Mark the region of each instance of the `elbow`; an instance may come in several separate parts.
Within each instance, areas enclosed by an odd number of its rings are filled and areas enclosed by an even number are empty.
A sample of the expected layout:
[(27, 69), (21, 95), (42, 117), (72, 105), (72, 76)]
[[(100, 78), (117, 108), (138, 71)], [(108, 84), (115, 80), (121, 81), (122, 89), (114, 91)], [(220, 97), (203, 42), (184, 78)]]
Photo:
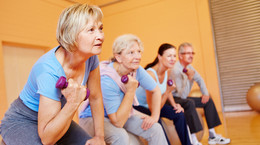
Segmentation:
[(41, 141), (43, 145), (52, 145), (56, 144), (56, 140), (55, 142), (54, 140), (49, 137), (51, 136), (46, 135), (48, 136), (41, 135), (39, 134)]
[(123, 128), (123, 127), (125, 123), (125, 120), (124, 122), (121, 118), (121, 120), (117, 119), (112, 119), (110, 118), (111, 123), (116, 127), (119, 128)]
[(157, 85), (156, 87), (153, 91), (152, 89), (152, 96), (156, 97), (157, 98), (161, 99), (162, 95), (161, 97), (161, 91), (159, 87)]
[(53, 145), (57, 142), (53, 142), (49, 140), (45, 139), (41, 139), (42, 144), (45, 145)]
[(125, 124), (119, 121), (111, 121), (111, 122), (115, 127), (119, 128), (123, 128), (124, 125)]

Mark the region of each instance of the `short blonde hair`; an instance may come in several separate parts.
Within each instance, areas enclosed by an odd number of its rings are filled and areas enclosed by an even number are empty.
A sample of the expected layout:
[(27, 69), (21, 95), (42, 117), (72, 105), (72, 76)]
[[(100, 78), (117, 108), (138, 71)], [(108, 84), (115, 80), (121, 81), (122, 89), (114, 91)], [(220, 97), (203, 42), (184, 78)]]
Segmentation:
[(90, 18), (91, 19), (92, 18), (97, 21), (101, 21), (103, 17), (103, 13), (99, 7), (86, 4), (76, 4), (64, 9), (59, 18), (56, 35), (56, 38), (60, 45), (65, 49), (70, 52), (76, 51), (73, 49), (78, 46), (77, 42), (76, 41), (79, 34), (86, 26)]
[[(122, 54), (120, 53), (124, 50), (130, 49), (133, 43), (133, 42), (137, 42), (137, 43), (143, 53), (144, 47), (143, 49), (143, 45), (140, 39), (136, 36), (132, 34), (125, 34), (123, 35), (122, 35), (116, 38), (116, 39), (113, 44), (113, 54)], [(113, 56), (112, 61), (116, 61), (114, 57)]]

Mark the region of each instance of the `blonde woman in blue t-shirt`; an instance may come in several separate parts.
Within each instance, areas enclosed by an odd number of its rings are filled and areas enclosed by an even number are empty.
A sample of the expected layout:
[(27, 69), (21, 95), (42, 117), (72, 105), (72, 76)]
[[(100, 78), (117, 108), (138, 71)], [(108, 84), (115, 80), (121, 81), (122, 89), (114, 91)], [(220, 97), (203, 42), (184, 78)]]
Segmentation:
[[(115, 39), (113, 46), (113, 57), (112, 61), (105, 61), (100, 63), (101, 82), (101, 86), (105, 110), (105, 118), (104, 122), (105, 130), (105, 142), (112, 145), (129, 145), (130, 141), (127, 131), (137, 136), (140, 136), (147, 140), (149, 145), (166, 145), (167, 143), (161, 126), (157, 122), (159, 118), (160, 110), (160, 100), (161, 94), (156, 82), (152, 78), (140, 65), (143, 48), (141, 40), (136, 36), (132, 34), (124, 34)], [(138, 105), (138, 102), (135, 93), (138, 86), (138, 81), (143, 88), (145, 88), (151, 94), (153, 110), (150, 116), (141, 116), (134, 113), (132, 105)], [(80, 113), (80, 117), (79, 124), (91, 135), (95, 135), (92, 125), (94, 120), (91, 113), (92, 111), (88, 105)], [(121, 80), (122, 76), (128, 76), (128, 82), (124, 84)]]
[[(51, 145), (56, 144), (69, 145), (73, 144), (78, 145), (105, 145), (104, 138), (104, 114), (101, 90), (100, 87), (99, 61), (97, 55), (101, 53), (101, 49), (104, 38), (102, 19), (103, 15), (99, 7), (83, 4), (76, 4), (65, 9), (60, 16), (57, 31), (57, 39), (60, 45), (54, 48), (41, 57), (35, 64), (32, 69), (26, 84), (19, 96), (11, 105), (2, 121), (1, 132), (4, 142), (8, 145), (43, 145), (41, 144)], [(89, 98), (95, 122), (95, 136), (92, 138), (76, 123), (72, 119), (79, 106), (84, 100), (87, 94), (86, 87), (90, 90), (90, 94)], [(68, 87), (61, 90), (55, 87), (57, 80), (63, 75), (68, 81)]]

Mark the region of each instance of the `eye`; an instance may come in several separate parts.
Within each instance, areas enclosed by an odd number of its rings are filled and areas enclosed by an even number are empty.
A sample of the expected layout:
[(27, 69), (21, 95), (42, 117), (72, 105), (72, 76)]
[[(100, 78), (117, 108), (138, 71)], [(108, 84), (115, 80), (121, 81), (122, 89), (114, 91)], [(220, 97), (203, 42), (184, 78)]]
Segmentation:
[(102, 26), (100, 26), (99, 30), (101, 30), (102, 32), (103, 28), (103, 24)]
[(90, 28), (89, 27), (88, 32), (93, 32), (94, 30), (93, 26), (92, 28)]

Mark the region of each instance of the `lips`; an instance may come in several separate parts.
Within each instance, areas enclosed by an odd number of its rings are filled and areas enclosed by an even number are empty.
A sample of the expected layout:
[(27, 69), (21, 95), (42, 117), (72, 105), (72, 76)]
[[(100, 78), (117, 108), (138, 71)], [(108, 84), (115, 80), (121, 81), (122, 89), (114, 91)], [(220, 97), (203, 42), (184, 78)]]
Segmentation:
[(95, 46), (102, 46), (102, 43), (98, 44), (93, 45)]

